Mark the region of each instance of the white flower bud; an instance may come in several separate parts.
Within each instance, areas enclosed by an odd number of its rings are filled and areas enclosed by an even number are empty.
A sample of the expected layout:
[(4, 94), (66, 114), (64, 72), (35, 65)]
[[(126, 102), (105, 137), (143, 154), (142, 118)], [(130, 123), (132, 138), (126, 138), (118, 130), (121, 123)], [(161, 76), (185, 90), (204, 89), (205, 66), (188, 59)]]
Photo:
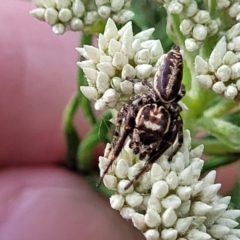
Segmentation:
[(159, 164), (154, 163), (151, 168), (150, 172), (151, 176), (151, 182), (153, 183), (163, 179), (164, 178), (166, 174), (165, 173)]
[(224, 92), (224, 96), (229, 99), (233, 99), (237, 96), (238, 92), (236, 87), (234, 85), (230, 85), (228, 86), (227, 86), (226, 90)]
[(177, 188), (178, 184), (178, 178), (176, 172), (172, 171), (166, 176), (166, 181), (168, 184), (170, 189), (173, 190)]
[(161, 239), (164, 240), (176, 240), (178, 235), (177, 230), (176, 230), (172, 228), (168, 228), (170, 229), (166, 229), (162, 230), (161, 235)]
[(213, 84), (212, 89), (213, 91), (219, 94), (221, 94), (226, 90), (226, 86), (225, 85), (223, 82), (217, 82)]
[(200, 158), (202, 155), (204, 149), (204, 145), (202, 144), (198, 146), (191, 150), (190, 154), (191, 158)]
[(224, 65), (220, 66), (217, 70), (216, 75), (218, 79), (224, 82), (228, 81), (230, 79), (231, 75), (231, 68), (226, 65)]
[(45, 21), (45, 13), (46, 9), (44, 8), (37, 8), (30, 11), (31, 16), (32, 16), (41, 21)]
[(130, 21), (131, 22), (127, 22), (124, 26), (123, 24), (122, 28), (118, 30), (118, 34), (120, 37), (120, 41), (121, 39), (125, 33), (130, 27), (131, 30), (132, 26), (132, 22)]
[(124, 180), (126, 179), (122, 180), (118, 183), (118, 192), (121, 194), (127, 194), (133, 192), (133, 188), (132, 184), (128, 189), (125, 190), (126, 185), (129, 183), (129, 180)]
[(113, 16), (113, 19), (117, 22), (123, 24), (133, 19), (134, 15), (134, 13), (132, 11), (123, 9), (124, 10), (121, 10), (118, 14)]
[(123, 8), (124, 4), (124, 0), (111, 0), (111, 8), (113, 12), (117, 12), (121, 10)]
[(96, 80), (96, 86), (98, 90), (98, 91), (101, 95), (103, 93), (109, 88), (110, 80), (109, 76), (102, 72), (99, 72)]
[(147, 230), (144, 234), (145, 238), (148, 240), (159, 240), (159, 231), (158, 231), (154, 229), (151, 229)]
[(129, 194), (126, 197), (126, 203), (131, 207), (135, 208), (139, 206), (141, 206), (139, 205), (143, 202), (143, 198), (139, 193), (135, 192), (133, 192)]
[(81, 86), (80, 89), (84, 96), (88, 98), (89, 100), (93, 100), (95, 101), (97, 99), (98, 95), (98, 93), (95, 87), (85, 86)]
[(81, 19), (77, 18), (72, 18), (70, 22), (70, 26), (71, 30), (75, 31), (79, 31), (83, 30), (84, 26), (84, 25)]
[(161, 219), (160, 215), (154, 210), (150, 209), (146, 212), (144, 219), (145, 222), (149, 227), (154, 228), (158, 227), (161, 223)]
[(161, 199), (163, 198), (168, 194), (169, 188), (166, 182), (164, 181), (157, 181), (159, 182), (155, 182), (152, 187), (152, 194), (158, 198)]
[(134, 34), (134, 39), (138, 39), (142, 42), (149, 40), (149, 39), (155, 30), (154, 28), (151, 28), (144, 30), (140, 32), (135, 35)]
[(185, 39), (185, 46), (187, 50), (187, 51), (192, 52), (198, 49), (199, 47), (199, 45), (194, 38), (189, 38)]
[[(129, 207), (123, 207), (120, 211), (121, 216), (125, 219), (132, 219), (133, 214), (135, 214), (135, 213), (134, 209), (133, 209)], [(143, 222), (144, 224), (144, 219)]]
[(186, 201), (190, 199), (192, 191), (192, 188), (191, 187), (183, 186), (181, 188), (181, 186), (177, 188), (177, 194), (182, 201)]
[(240, 11), (240, 6), (239, 2), (234, 2), (236, 3), (233, 3), (230, 7), (228, 11), (228, 13), (231, 18), (235, 18), (238, 14)]
[(218, 9), (222, 9), (226, 8), (230, 5), (230, 1), (228, 0), (218, 0), (217, 3), (217, 7)]
[(97, 111), (102, 111), (106, 109), (107, 105), (105, 101), (101, 98), (99, 99), (95, 102), (94, 107)]
[(109, 189), (114, 190), (116, 190), (117, 182), (117, 178), (111, 175), (106, 174), (103, 179), (103, 182), (105, 186)]
[(168, 6), (167, 9), (169, 13), (174, 14), (180, 14), (183, 10), (183, 5), (177, 1), (171, 1)]
[(126, 66), (127, 63), (128, 65), (128, 58), (123, 54), (119, 52), (116, 52), (113, 57), (112, 64), (115, 68), (116, 66), (116, 69), (120, 70), (125, 66)]
[(191, 209), (192, 210), (194, 215), (201, 216), (205, 216), (212, 208), (211, 206), (205, 203), (200, 201), (197, 201), (193, 203)]
[(193, 22), (189, 19), (184, 19), (180, 24), (180, 31), (185, 35), (186, 35), (190, 34), (193, 28)]
[(54, 25), (58, 20), (58, 13), (56, 9), (52, 8), (47, 8), (45, 12), (45, 21), (50, 25)]
[(214, 196), (215, 197), (221, 186), (221, 184), (214, 184), (204, 187), (202, 191), (201, 192), (201, 199), (203, 202), (207, 202), (211, 200)]
[(237, 227), (239, 225), (238, 222), (228, 218), (220, 218), (216, 221), (217, 223), (232, 229), (233, 228)]
[(194, 28), (193, 29), (193, 38), (197, 39), (195, 40), (201, 41), (205, 40), (205, 39), (207, 36), (207, 29), (204, 25), (200, 24), (196, 24)]
[(173, 194), (171, 195), (170, 195), (163, 199), (162, 202), (161, 201), (163, 207), (167, 209), (167, 208), (171, 208), (176, 209), (181, 205), (181, 200), (177, 195)]
[(109, 41), (106, 36), (100, 33), (98, 37), (98, 48), (104, 52), (108, 49), (108, 45)]
[(111, 18), (108, 18), (105, 28), (104, 33), (104, 35), (109, 42), (112, 38), (117, 38), (118, 36), (118, 30), (114, 22)]
[(115, 76), (116, 72), (116, 71), (114, 67), (111, 63), (107, 62), (102, 62), (104, 63), (98, 63), (96, 66), (99, 71), (103, 72), (109, 76), (110, 78)]
[(146, 86), (143, 85), (142, 82), (138, 82), (134, 84), (134, 93), (136, 94), (143, 93), (147, 93), (148, 92), (148, 88), (147, 90)]
[(102, 51), (97, 48), (90, 45), (84, 45), (84, 49), (86, 50), (88, 56), (94, 63), (98, 63), (100, 59), (100, 56), (103, 54)]
[(173, 158), (171, 167), (172, 171), (176, 172), (178, 174), (182, 172), (185, 167), (184, 162), (183, 154), (180, 152), (178, 152)]
[(202, 232), (196, 229), (193, 229), (189, 230), (189, 231), (186, 236), (188, 240), (189, 239), (190, 240), (190, 239), (199, 240), (210, 240), (213, 238), (210, 235), (204, 232)]
[(61, 35), (66, 32), (64, 31), (66, 30), (64, 25), (60, 23), (56, 24), (55, 23), (52, 27), (52, 30), (54, 34), (59, 35)]
[(113, 55), (117, 52), (120, 52), (121, 46), (122, 46), (120, 42), (113, 38), (113, 39), (110, 40), (108, 48), (108, 54), (111, 56), (115, 56)]
[(151, 62), (156, 62), (160, 57), (161, 55), (162, 57), (163, 51), (163, 50), (161, 42), (158, 40), (156, 41), (154, 41), (154, 43), (150, 51), (150, 56)]
[(137, 229), (141, 230), (145, 230), (147, 226), (146, 225), (144, 219), (144, 215), (142, 214), (137, 213), (133, 213), (132, 216), (132, 220), (133, 224)]
[(239, 52), (240, 50), (240, 36), (236, 36), (238, 37), (234, 37), (231, 41), (231, 42), (228, 43), (228, 49), (232, 51), (236, 51)]
[(198, 9), (197, 3), (194, 1), (190, 1), (192, 2), (188, 5), (186, 7), (184, 10), (186, 17), (190, 17), (189, 18), (193, 16), (197, 13)]
[(71, 1), (69, 0), (55, 0), (57, 8), (57, 9), (61, 10), (59, 9), (65, 8), (69, 8), (71, 5)]
[(94, 24), (97, 20), (99, 15), (98, 14), (96, 11), (89, 11), (91, 12), (86, 12), (85, 16), (84, 17), (84, 22), (86, 25), (90, 25)]
[(152, 66), (149, 64), (140, 64), (142, 65), (137, 65), (135, 68), (136, 72), (136, 76), (140, 79), (145, 79), (149, 77), (151, 75), (152, 71)]
[(179, 176), (179, 185), (187, 186), (192, 184), (193, 178), (193, 170), (191, 165), (189, 166), (182, 171)]
[(235, 37), (239, 36), (240, 34), (240, 23), (235, 24), (230, 30), (228, 30), (226, 35), (228, 40), (229, 41), (233, 39)]
[(47, 8), (55, 8), (56, 7), (56, 3), (55, 0), (42, 0), (43, 4), (44, 7)]
[(188, 201), (183, 202), (179, 208), (178, 210), (178, 214), (181, 216), (182, 215), (183, 216), (189, 213), (191, 205), (191, 200), (186, 200)]
[(124, 80), (124, 81), (120, 83), (120, 87), (121, 91), (125, 94), (132, 94), (133, 92), (133, 83), (127, 80)]
[(82, 69), (87, 78), (88, 84), (91, 86), (95, 86), (96, 84), (96, 80), (98, 75), (98, 71), (94, 69), (90, 68), (84, 68)]
[(126, 64), (123, 68), (122, 70), (121, 77), (123, 79), (131, 79), (135, 78), (136, 72), (134, 68), (130, 64)]
[(81, 0), (74, 0), (73, 3), (72, 8), (73, 12), (76, 17), (81, 18), (85, 12), (85, 7)]
[(124, 200), (123, 196), (119, 194), (114, 194), (116, 195), (112, 195), (110, 198), (110, 204), (112, 208), (116, 210), (120, 210), (123, 206), (124, 202)]
[(101, 55), (100, 58), (99, 62), (100, 61), (102, 63), (106, 62), (111, 63), (112, 63), (112, 57), (107, 55)]
[(45, 8), (42, 0), (34, 0), (32, 1), (35, 6), (39, 8), (43, 8), (44, 7)]
[(98, 8), (98, 13), (101, 17), (106, 19), (110, 17), (111, 11), (111, 9), (107, 6), (102, 6)]
[(209, 59), (209, 66), (211, 71), (215, 72), (217, 69), (222, 63), (223, 56), (225, 55), (227, 51), (227, 47), (226, 38), (224, 37), (222, 37), (218, 42), (212, 52)]
[(147, 49), (143, 49), (139, 51), (135, 54), (134, 59), (135, 63), (138, 64), (148, 64), (150, 61), (150, 54), (148, 50)]
[(184, 217), (186, 218), (181, 218), (177, 220), (176, 225), (175, 227), (179, 234), (183, 235), (184, 234), (187, 232), (192, 222), (192, 217)]
[(111, 85), (113, 89), (114, 88), (116, 91), (120, 92), (118, 91), (121, 91), (120, 86), (121, 81), (122, 83), (122, 79), (118, 77), (113, 77), (111, 81)]
[(236, 79), (240, 78), (240, 62), (238, 62), (234, 64), (231, 66), (232, 73), (231, 77), (232, 79)]
[(62, 8), (59, 12), (58, 17), (60, 21), (64, 22), (68, 22), (72, 17), (72, 11), (70, 9), (66, 8)]
[(217, 239), (222, 238), (222, 236), (224, 236), (229, 235), (227, 234), (231, 231), (230, 230), (228, 227), (220, 225), (213, 225), (209, 230), (209, 232), (213, 237)]
[(161, 209), (161, 204), (158, 198), (151, 194), (151, 195), (147, 203), (148, 209), (152, 209), (158, 212), (159, 213), (161, 213), (162, 207)]
[(133, 37), (132, 28), (130, 29), (131, 28), (127, 29), (124, 33), (122, 37), (122, 44), (121, 53), (123, 53), (127, 58), (132, 59), (134, 55), (134, 50), (133, 52), (132, 45)]
[(141, 43), (139, 39), (134, 39), (132, 44), (132, 48), (135, 53), (139, 51), (141, 48)]
[(231, 51), (227, 51), (223, 58), (223, 63), (230, 66), (237, 62), (238, 62), (238, 57)]
[(235, 219), (239, 217), (240, 215), (240, 210), (232, 209), (231, 209), (227, 210), (227, 211), (223, 213), (223, 217), (231, 219)]
[(199, 10), (193, 18), (196, 23), (198, 23), (202, 24), (207, 23), (210, 19), (210, 15), (208, 11), (204, 10)]
[(213, 81), (211, 76), (209, 75), (198, 75), (200, 76), (196, 76), (196, 80), (198, 81), (201, 86), (207, 89), (211, 88), (213, 84)]
[(177, 220), (177, 216), (173, 208), (169, 208), (167, 209), (166, 209), (164, 213), (162, 215), (162, 224), (167, 228), (172, 227), (176, 221)]
[(215, 35), (218, 31), (218, 24), (216, 20), (210, 20), (207, 24), (206, 22), (206, 26), (208, 31), (209, 36), (211, 36)]
[(213, 170), (211, 171), (202, 179), (204, 184), (204, 186), (206, 186), (214, 184), (216, 177), (216, 172), (217, 171)]

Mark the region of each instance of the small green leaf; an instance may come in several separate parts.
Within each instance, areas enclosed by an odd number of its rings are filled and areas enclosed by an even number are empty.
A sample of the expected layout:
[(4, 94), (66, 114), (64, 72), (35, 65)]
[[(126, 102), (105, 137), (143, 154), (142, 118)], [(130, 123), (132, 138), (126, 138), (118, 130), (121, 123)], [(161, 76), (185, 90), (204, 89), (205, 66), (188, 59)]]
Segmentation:
[(197, 121), (197, 125), (202, 128), (207, 132), (216, 137), (220, 141), (233, 149), (240, 149), (240, 127), (237, 126), (223, 120), (212, 118), (202, 117), (201, 119)]

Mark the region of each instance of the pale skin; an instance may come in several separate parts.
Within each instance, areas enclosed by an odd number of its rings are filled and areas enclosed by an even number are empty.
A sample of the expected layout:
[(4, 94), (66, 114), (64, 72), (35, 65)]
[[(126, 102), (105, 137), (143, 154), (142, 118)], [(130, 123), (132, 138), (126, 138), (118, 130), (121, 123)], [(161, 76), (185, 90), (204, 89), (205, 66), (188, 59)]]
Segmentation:
[[(65, 153), (64, 139), (61, 128), (61, 122), (62, 112), (72, 93), (76, 89), (75, 85), (76, 73), (77, 68), (75, 63), (78, 56), (75, 49), (78, 43), (78, 34), (68, 33), (61, 37), (55, 36), (47, 25), (32, 18), (28, 13), (33, 6), (30, 2), (11, 0), (0, 2), (0, 30), (0, 110), (1, 114), (0, 121), (1, 130), (0, 135), (1, 142), (0, 151), (0, 239), (12, 240), (53, 239), (63, 240), (67, 239), (74, 240), (102, 240), (106, 239), (115, 240), (121, 240), (144, 239), (141, 233), (120, 217), (117, 211), (111, 209), (108, 200), (101, 197), (90, 188), (83, 177), (75, 174), (60, 166)], [(222, 178), (218, 177), (218, 182), (223, 182), (224, 192), (231, 188), (234, 178), (233, 167), (229, 167), (230, 173), (226, 179), (226, 172), (222, 173)], [(76, 120), (80, 133), (83, 137), (87, 130), (87, 124), (83, 117), (79, 115)]]

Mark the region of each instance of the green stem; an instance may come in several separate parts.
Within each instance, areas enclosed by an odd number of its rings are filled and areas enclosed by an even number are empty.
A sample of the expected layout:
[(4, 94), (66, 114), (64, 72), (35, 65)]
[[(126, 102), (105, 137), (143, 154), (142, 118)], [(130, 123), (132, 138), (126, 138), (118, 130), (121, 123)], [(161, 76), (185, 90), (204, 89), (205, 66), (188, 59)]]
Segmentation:
[(65, 108), (63, 115), (63, 127), (65, 135), (65, 139), (67, 146), (67, 151), (65, 159), (65, 165), (69, 168), (75, 170), (77, 169), (76, 156), (77, 150), (79, 145), (80, 139), (76, 130), (73, 124), (73, 120), (74, 116), (79, 104), (79, 99), (78, 94), (74, 93), (74, 94)]

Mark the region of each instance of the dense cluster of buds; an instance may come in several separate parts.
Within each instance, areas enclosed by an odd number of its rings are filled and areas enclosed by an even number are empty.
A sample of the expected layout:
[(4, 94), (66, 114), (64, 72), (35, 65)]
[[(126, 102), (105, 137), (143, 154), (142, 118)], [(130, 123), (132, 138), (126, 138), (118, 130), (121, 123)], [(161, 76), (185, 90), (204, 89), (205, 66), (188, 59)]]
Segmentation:
[(200, 10), (195, 0), (175, 0), (169, 1), (165, 0), (161, 0), (158, 2), (163, 2), (165, 7), (169, 14), (183, 14), (183, 19), (180, 24), (180, 30), (182, 34), (186, 36), (185, 42), (185, 46), (187, 50), (191, 52), (199, 49), (202, 44), (207, 37), (212, 36), (218, 32), (218, 25), (216, 20), (212, 19), (208, 11), (206, 10)]
[(82, 93), (90, 100), (95, 101), (95, 110), (103, 110), (107, 108), (118, 108), (117, 103), (121, 107), (121, 103), (129, 100), (130, 96), (146, 91), (146, 87), (142, 85), (141, 79), (151, 82), (162, 59), (163, 53), (163, 49), (160, 40), (149, 40), (149, 39), (155, 29), (147, 29), (133, 36), (132, 23), (130, 22), (126, 23), (119, 31), (112, 19), (108, 19), (104, 33), (99, 35), (98, 43), (98, 47), (88, 46), (86, 45), (77, 49), (82, 56), (87, 60), (78, 62), (78, 66), (82, 68), (87, 78), (88, 86), (82, 86), (81, 89)]
[(133, 18), (134, 15), (132, 11), (129, 10), (130, 4), (130, 0), (90, 0), (86, 2), (85, 1), (77, 0), (32, 0), (37, 8), (32, 10), (30, 14), (39, 20), (47, 22), (51, 26), (54, 33), (57, 34), (63, 34), (66, 30), (77, 31), (83, 31), (85, 28), (94, 24), (98, 21), (111, 17), (118, 23), (125, 23)]
[[(124, 188), (127, 184), (136, 174), (145, 162), (140, 160), (128, 146), (126, 142), (124, 148), (109, 170), (108, 174), (103, 179), (105, 186), (116, 193), (110, 197), (110, 203), (112, 208), (120, 211), (123, 218), (131, 220), (136, 228), (142, 231), (148, 240), (182, 240), (186, 239), (193, 240), (208, 240), (216, 239), (220, 240), (233, 239), (235, 240), (240, 239), (240, 230), (235, 228), (238, 224), (236, 218), (240, 216), (240, 210), (228, 210), (228, 206), (230, 201), (230, 197), (221, 197), (216, 194), (222, 185), (214, 183), (216, 175), (215, 171), (209, 172), (204, 178), (200, 179), (201, 172), (204, 161), (200, 158), (203, 150), (203, 144), (191, 150), (191, 139), (189, 131), (184, 131), (184, 143), (179, 152), (173, 158), (171, 162), (167, 161), (173, 149), (169, 150), (156, 161), (148, 172), (144, 173), (141, 179), (128, 189), (124, 191)], [(110, 159), (100, 156), (99, 167), (102, 175)], [(107, 153), (109, 145), (105, 148)]]
[(238, 95), (240, 91), (240, 61), (239, 63), (240, 55), (240, 23), (236, 23), (230, 30), (226, 32), (226, 36), (223, 36), (216, 45), (207, 61), (199, 56), (196, 57), (195, 62), (196, 78), (201, 85), (207, 89), (211, 89), (215, 92), (219, 94), (223, 94), (226, 98), (231, 99), (235, 99)]

